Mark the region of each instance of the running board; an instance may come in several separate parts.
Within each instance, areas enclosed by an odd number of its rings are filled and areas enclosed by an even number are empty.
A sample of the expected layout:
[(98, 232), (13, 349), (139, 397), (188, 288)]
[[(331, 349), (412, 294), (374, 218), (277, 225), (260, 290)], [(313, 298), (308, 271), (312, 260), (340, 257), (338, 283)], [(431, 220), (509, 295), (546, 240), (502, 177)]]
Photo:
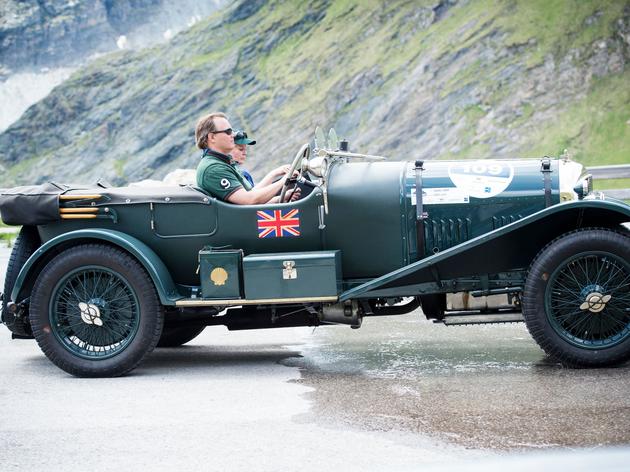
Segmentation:
[(493, 324), (506, 323), (523, 322), (524, 320), (521, 312), (517, 312), (490, 314), (458, 314), (456, 312), (451, 314), (447, 313), (443, 319), (439, 320), (432, 320), (436, 323), (442, 323), (447, 326), (475, 325), (476, 324)]
[(252, 299), (212, 299), (194, 298), (182, 299), (175, 302), (175, 306), (182, 307), (219, 306), (221, 307), (230, 306), (259, 305), (272, 305), (304, 303), (335, 303), (339, 298), (335, 296), (325, 296), (323, 297), (311, 297), (289, 298)]

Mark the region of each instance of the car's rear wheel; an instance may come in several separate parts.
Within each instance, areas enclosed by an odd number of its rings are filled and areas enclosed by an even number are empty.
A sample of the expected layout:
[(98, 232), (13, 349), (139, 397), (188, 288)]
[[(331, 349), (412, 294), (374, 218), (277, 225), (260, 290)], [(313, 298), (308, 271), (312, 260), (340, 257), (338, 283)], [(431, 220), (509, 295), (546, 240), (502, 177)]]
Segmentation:
[(199, 335), (204, 330), (206, 326), (192, 325), (183, 325), (175, 323), (165, 323), (160, 339), (156, 347), (178, 347), (191, 341)]
[(8, 264), (3, 291), (2, 310), (2, 320), (12, 333), (20, 337), (24, 337), (33, 338), (27, 312), (14, 313), (7, 310), (7, 305), (10, 300), (11, 294), (20, 271), (28, 259), (37, 249), (41, 243), (36, 227), (30, 226), (23, 226), (20, 231), (15, 241)]
[(67, 249), (50, 261), (37, 278), (31, 295), (30, 317), (34, 335), (41, 349), (52, 362), (70, 374), (81, 377), (109, 377), (123, 375), (137, 366), (148, 353), (152, 351), (160, 337), (163, 323), (164, 313), (150, 278), (138, 261), (123, 251), (105, 245), (91, 244)]
[(594, 229), (571, 232), (556, 240), (542, 250), (532, 264), (525, 284), (522, 304), (525, 321), (532, 336), (545, 352), (565, 365), (573, 367), (593, 367), (615, 365), (630, 359), (630, 238), (614, 231)]

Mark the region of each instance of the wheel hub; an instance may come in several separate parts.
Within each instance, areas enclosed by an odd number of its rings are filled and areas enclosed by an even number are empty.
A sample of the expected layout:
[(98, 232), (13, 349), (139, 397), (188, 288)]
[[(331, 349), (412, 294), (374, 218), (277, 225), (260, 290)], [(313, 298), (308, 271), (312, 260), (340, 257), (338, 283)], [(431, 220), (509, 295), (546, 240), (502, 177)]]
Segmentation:
[(90, 303), (81, 302), (78, 304), (81, 314), (81, 320), (87, 324), (99, 326), (103, 326), (103, 322), (101, 318), (101, 314), (100, 310), (96, 304)]
[(586, 295), (586, 299), (580, 306), (580, 310), (588, 310), (593, 313), (598, 313), (602, 311), (610, 300), (612, 298), (611, 295), (604, 295), (598, 292), (594, 291)]

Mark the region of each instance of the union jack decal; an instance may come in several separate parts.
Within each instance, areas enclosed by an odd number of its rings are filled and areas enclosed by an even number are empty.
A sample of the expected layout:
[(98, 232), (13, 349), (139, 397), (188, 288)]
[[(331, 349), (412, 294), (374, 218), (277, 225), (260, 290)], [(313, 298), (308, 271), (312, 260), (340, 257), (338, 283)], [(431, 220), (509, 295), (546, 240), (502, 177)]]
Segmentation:
[(298, 208), (286, 211), (280, 210), (263, 210), (257, 211), (258, 235), (259, 238), (295, 236), (300, 236), (300, 221)]

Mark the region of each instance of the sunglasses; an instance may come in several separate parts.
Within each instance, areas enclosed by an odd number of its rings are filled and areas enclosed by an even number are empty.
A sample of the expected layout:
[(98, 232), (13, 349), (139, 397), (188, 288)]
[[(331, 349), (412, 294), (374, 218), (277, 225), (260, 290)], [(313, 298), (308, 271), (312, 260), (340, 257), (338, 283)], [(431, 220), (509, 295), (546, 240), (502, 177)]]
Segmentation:
[(237, 140), (247, 139), (247, 137), (248, 137), (246, 132), (240, 130), (235, 133), (234, 139)]
[(230, 135), (232, 135), (233, 131), (233, 129), (232, 128), (228, 128), (226, 129), (217, 131), (213, 131), (209, 133), (212, 134), (217, 134), (224, 133), (229, 136)]

